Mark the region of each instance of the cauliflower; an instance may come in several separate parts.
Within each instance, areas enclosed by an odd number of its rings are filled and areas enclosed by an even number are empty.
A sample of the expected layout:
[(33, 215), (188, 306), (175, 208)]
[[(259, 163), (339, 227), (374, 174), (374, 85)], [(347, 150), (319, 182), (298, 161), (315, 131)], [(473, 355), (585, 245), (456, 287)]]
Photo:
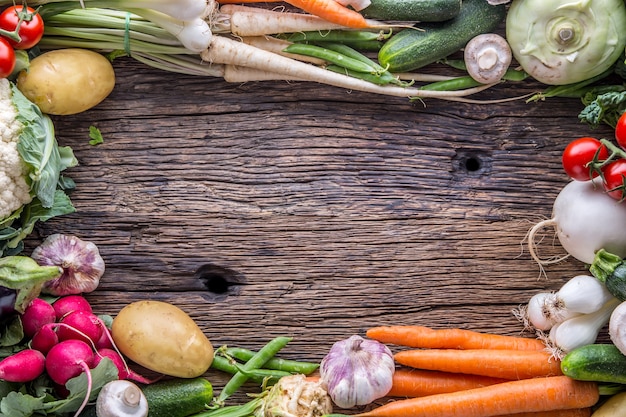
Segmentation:
[(71, 148), (58, 146), (54, 134), (54, 127), (50, 118), (24, 96), (10, 80), (0, 78), (0, 256), (18, 254), (22, 248), (22, 240), (32, 231), (36, 221), (45, 221), (52, 217), (73, 212), (74, 208), (65, 191), (74, 187), (73, 181), (61, 176), (61, 171), (78, 164)]
[(22, 125), (17, 119), (17, 110), (11, 102), (11, 88), (8, 79), (0, 79), (0, 86), (0, 206), (0, 219), (4, 219), (22, 206), (31, 202), (30, 187), (26, 180), (28, 171), (26, 165), (19, 155), (17, 145)]
[(300, 374), (293, 375), (282, 377), (271, 389), (264, 400), (261, 407), (255, 411), (255, 417), (320, 417), (329, 414), (333, 411), (332, 401), (326, 390), (322, 387), (321, 383), (307, 380), (305, 376)]

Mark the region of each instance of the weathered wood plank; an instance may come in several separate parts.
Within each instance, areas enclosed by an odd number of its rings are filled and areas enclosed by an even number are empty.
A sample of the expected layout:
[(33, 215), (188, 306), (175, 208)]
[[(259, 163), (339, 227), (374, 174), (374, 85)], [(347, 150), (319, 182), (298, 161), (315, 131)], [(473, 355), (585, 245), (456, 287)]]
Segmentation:
[[(73, 233), (97, 243), (108, 266), (99, 290), (89, 296), (99, 313), (113, 314), (130, 301), (153, 297), (176, 303), (192, 315), (215, 343), (257, 348), (277, 334), (295, 336), (285, 355), (318, 361), (334, 341), (378, 324), (407, 323), (460, 327), (518, 335), (522, 328), (510, 312), (541, 289), (555, 289), (569, 277), (584, 271), (584, 265), (572, 260), (548, 267), (545, 279), (522, 244), (531, 224), (550, 215), (552, 201), (567, 179), (560, 166), (560, 153), (570, 138), (590, 134), (609, 137), (609, 129), (593, 131), (578, 122), (579, 101), (559, 98), (527, 105), (523, 100), (487, 105), (429, 100), (423, 103), (340, 90), (308, 83), (253, 83), (233, 86), (218, 80), (168, 74), (128, 61), (117, 63), (118, 84), (110, 97), (97, 108), (76, 116), (55, 118), (59, 141), (74, 148), (81, 165), (69, 171), (78, 186), (72, 197), (78, 212), (40, 225), (28, 244), (30, 248), (52, 232)], [(532, 82), (499, 88), (481, 95), (489, 99), (525, 94), (538, 88)], [(101, 129), (105, 142), (98, 146), (88, 145), (88, 129), (92, 124)], [(561, 252), (548, 230), (540, 250), (545, 256)]]

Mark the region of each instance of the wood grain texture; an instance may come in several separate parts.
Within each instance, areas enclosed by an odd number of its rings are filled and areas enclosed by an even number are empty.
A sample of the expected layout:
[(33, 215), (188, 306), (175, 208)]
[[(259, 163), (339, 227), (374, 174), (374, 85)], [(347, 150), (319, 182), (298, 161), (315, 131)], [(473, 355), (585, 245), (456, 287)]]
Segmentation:
[[(114, 315), (127, 302), (149, 298), (170, 301), (188, 312), (217, 346), (224, 344), (258, 348), (275, 335), (294, 336), (283, 354), (288, 357), (319, 361), (336, 340), (364, 332), (370, 326), (389, 324), (422, 324), (438, 327), (452, 326), (504, 334), (520, 334), (522, 328), (510, 311), (541, 290), (558, 288), (569, 277), (586, 271), (584, 265), (572, 260), (548, 267), (544, 278), (523, 244), (527, 230), (537, 221), (550, 216), (553, 199), (568, 180), (560, 165), (560, 153), (568, 141), (581, 135), (610, 136), (608, 128), (593, 131), (576, 118), (582, 106), (576, 99), (552, 99), (527, 105), (523, 100), (485, 105), (429, 100), (423, 103), (342, 90), (309, 83), (264, 82), (233, 85), (219, 80), (163, 73), (128, 60), (116, 61), (117, 84), (111, 96), (96, 108), (79, 115), (55, 118), (58, 141), (73, 148), (81, 164), (67, 173), (78, 183), (72, 198), (78, 212), (41, 224), (28, 242), (30, 249), (51, 233), (75, 234), (98, 245), (108, 267), (98, 290), (88, 296), (97, 312)], [(501, 86), (480, 96), (488, 99), (514, 96), (536, 90), (538, 86), (528, 82)], [(541, 256), (562, 253), (550, 230), (541, 245)], [(89, 146), (88, 129), (92, 124), (103, 132), (104, 144)]]

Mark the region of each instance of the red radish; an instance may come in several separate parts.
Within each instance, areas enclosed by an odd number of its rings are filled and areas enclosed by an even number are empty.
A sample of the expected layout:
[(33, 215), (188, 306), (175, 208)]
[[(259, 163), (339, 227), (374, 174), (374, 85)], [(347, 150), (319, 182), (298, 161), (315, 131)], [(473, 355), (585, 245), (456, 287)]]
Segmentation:
[(79, 415), (86, 405), (92, 390), (93, 383), (90, 370), (94, 360), (94, 354), (91, 347), (86, 343), (80, 340), (70, 340), (60, 342), (51, 348), (46, 356), (45, 369), (52, 381), (60, 385), (65, 385), (67, 381), (79, 375), (84, 372), (87, 378), (87, 393), (81, 405), (75, 415)]
[(45, 366), (45, 357), (40, 351), (33, 349), (26, 349), (7, 357), (0, 362), (0, 379), (4, 381), (22, 383), (29, 382), (37, 378), (44, 372)]
[(51, 304), (40, 298), (35, 298), (28, 305), (21, 316), (21, 320), (25, 336), (32, 338), (33, 336), (43, 325), (55, 322), (56, 320), (56, 314), (54, 309)]
[(80, 295), (71, 295), (60, 298), (52, 304), (56, 313), (57, 320), (61, 320), (65, 315), (73, 311), (79, 310), (82, 311), (92, 312), (92, 308), (90, 304), (87, 299)]
[(92, 345), (101, 338), (103, 331), (103, 326), (101, 321), (97, 316), (92, 313), (80, 310), (76, 310), (69, 313), (63, 317), (59, 324), (61, 324), (57, 330), (58, 337), (60, 341), (71, 339), (75, 339), (82, 340), (91, 345)]
[(114, 349), (114, 346), (111, 334), (109, 329), (103, 324), (103, 330), (100, 339), (95, 342), (96, 348), (97, 349)]
[(46, 325), (45, 325), (38, 331), (34, 334), (32, 338), (30, 343), (30, 347), (39, 351), (46, 355), (50, 349), (59, 342), (58, 336), (54, 329), (55, 323), (51, 323)]
[(153, 382), (130, 369), (122, 357), (115, 349), (103, 348), (98, 350), (95, 356), (93, 367), (96, 367), (105, 357), (110, 359), (118, 369), (118, 379), (128, 379), (145, 384), (149, 384)]

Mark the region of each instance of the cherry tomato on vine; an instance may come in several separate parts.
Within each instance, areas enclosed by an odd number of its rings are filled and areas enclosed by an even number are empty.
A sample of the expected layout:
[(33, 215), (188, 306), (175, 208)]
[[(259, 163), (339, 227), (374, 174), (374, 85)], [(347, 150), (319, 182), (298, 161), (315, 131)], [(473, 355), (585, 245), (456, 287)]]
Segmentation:
[(5, 78), (12, 74), (16, 64), (16, 60), (15, 53), (13, 48), (6, 39), (0, 37), (0, 78)]
[(599, 140), (591, 137), (581, 137), (570, 142), (562, 153), (562, 164), (565, 171), (572, 179), (579, 181), (585, 181), (597, 176), (598, 172), (591, 172), (589, 163), (595, 160), (600, 161), (607, 159), (609, 156), (609, 151)]
[[(9, 38), (6, 38), (15, 49), (29, 49), (35, 46), (42, 38), (44, 29), (44, 23), (42, 17), (32, 8), (27, 6), (17, 5), (6, 8), (0, 15), (0, 29), (11, 32), (15, 30), (19, 23), (18, 35), (21, 37), (19, 43)], [(20, 24), (20, 17), (23, 17), (23, 21)]]
[(626, 159), (622, 158), (610, 163), (603, 169), (604, 187), (610, 196), (615, 199), (621, 201), (626, 197)]
[(615, 131), (615, 135), (616, 141), (621, 148), (626, 149), (626, 112), (620, 116), (616, 125)]

